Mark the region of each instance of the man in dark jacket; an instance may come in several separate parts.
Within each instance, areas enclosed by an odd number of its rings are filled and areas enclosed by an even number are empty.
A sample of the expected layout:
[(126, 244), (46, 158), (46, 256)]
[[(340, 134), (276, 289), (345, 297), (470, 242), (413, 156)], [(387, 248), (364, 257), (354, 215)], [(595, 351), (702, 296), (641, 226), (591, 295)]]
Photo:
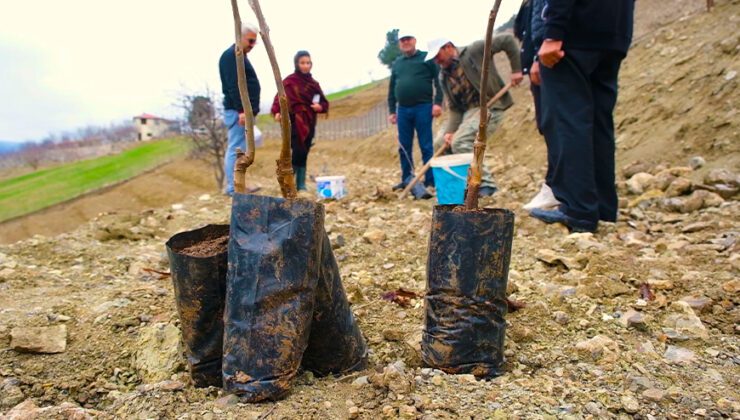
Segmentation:
[[(234, 188), (234, 167), (236, 160), (236, 149), (240, 148), (246, 152), (246, 139), (244, 126), (246, 122), (243, 105), (241, 101), (238, 85), (235, 45), (232, 45), (224, 51), (219, 60), (219, 69), (223, 95), (224, 115), (224, 122), (228, 130), (228, 143), (224, 160), (224, 167), (226, 179), (226, 186), (225, 193), (233, 196)], [(259, 112), (260, 92), (260, 84), (253, 67), (247, 58), (247, 54), (256, 46), (258, 29), (254, 25), (248, 24), (243, 24), (241, 44), (243, 48), (245, 69), (249, 99), (254, 115)]]
[[(481, 77), (483, 58), (485, 54), (485, 44), (482, 39), (464, 47), (456, 47), (449, 39), (441, 38), (429, 42), (429, 59), (433, 59), (440, 67), (440, 84), (449, 105), (449, 118), (435, 140), (435, 151), (445, 143), (449, 144), (452, 154), (472, 153), (475, 140), (478, 131), (480, 115), (479, 109), (480, 103)], [(511, 84), (515, 86), (520, 84), (523, 78), (518, 44), (511, 34), (502, 34), (494, 37), (491, 46), (490, 57), (499, 52), (505, 52), (509, 60), (511, 68)], [(513, 105), (512, 97), (508, 92), (489, 107), (487, 133), (487, 139), (495, 132), (503, 118), (504, 111)], [(503, 88), (504, 82), (493, 62), (489, 69), (488, 86), (483, 87), (487, 98), (491, 98)], [(481, 186), (479, 190), (479, 196), (491, 196), (497, 190), (490, 167), (484, 160)]]
[(556, 199), (562, 203), (557, 210), (535, 209), (529, 214), (547, 223), (563, 223), (573, 231), (596, 231), (599, 221), (616, 222), (618, 207), (618, 201), (615, 183), (615, 149), (613, 113), (617, 98), (617, 82), (620, 66), (630, 46), (633, 30), (634, 0), (546, 0), (542, 13), (544, 24), (543, 41), (538, 53), (542, 83), (542, 128), (554, 151), (553, 159), (554, 163), (550, 184)]
[[(402, 54), (393, 62), (388, 94), (389, 122), (398, 125), (399, 155), (402, 170), (401, 181), (393, 190), (402, 190), (413, 177), (413, 145), (414, 131), (416, 131), (424, 164), (433, 157), (432, 119), (442, 114), (441, 104), (443, 97), (437, 77), (439, 69), (434, 62), (425, 60), (427, 53), (416, 49), (416, 39), (412, 34), (404, 33), (399, 37), (399, 48)], [(432, 171), (426, 171), (424, 186), (431, 187), (435, 186)], [(422, 191), (418, 198), (432, 198), (429, 193)]]

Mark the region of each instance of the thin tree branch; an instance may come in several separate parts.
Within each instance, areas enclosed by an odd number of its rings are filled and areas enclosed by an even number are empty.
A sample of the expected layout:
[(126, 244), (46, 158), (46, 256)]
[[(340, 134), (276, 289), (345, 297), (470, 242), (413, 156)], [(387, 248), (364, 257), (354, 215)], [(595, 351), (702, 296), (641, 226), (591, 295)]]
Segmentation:
[(488, 105), (486, 96), (488, 84), (489, 70), (493, 56), (491, 49), (493, 29), (501, 2), (501, 0), (496, 0), (494, 5), (489, 15), (488, 25), (486, 31), (483, 61), (479, 95), (480, 97), (480, 115), (479, 130), (474, 145), (474, 159), (470, 167), (467, 184), (465, 200), (465, 206), (467, 210), (473, 210), (478, 208), (478, 196), (481, 183), (481, 177), (483, 162), (486, 146), (488, 118)]
[(249, 3), (257, 18), (260, 28), (260, 34), (263, 41), (272, 67), (274, 78), (277, 86), (281, 117), (281, 123), (282, 145), (280, 157), (277, 161), (277, 177), (283, 197), (287, 199), (293, 199), (297, 197), (297, 193), (291, 159), (291, 127), (289, 115), (288, 102), (274, 49), (269, 36), (269, 28), (266, 22), (260, 6), (259, 0), (249, 0)]
[(238, 5), (236, 0), (231, 0), (235, 31), (235, 48), (237, 71), (237, 77), (241, 101), (244, 111), (246, 121), (244, 127), (247, 140), (247, 153), (237, 153), (237, 158), (234, 169), (235, 191), (242, 194), (246, 193), (245, 176), (246, 169), (254, 162), (255, 156), (254, 121), (254, 115), (250, 100), (247, 84), (244, 60), (244, 52), (242, 42), (242, 24), (239, 12)]

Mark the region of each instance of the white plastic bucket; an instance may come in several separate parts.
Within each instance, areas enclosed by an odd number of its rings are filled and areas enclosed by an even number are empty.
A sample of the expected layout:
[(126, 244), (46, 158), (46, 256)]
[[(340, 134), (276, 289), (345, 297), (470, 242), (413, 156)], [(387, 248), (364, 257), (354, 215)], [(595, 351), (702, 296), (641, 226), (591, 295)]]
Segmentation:
[(346, 196), (345, 180), (345, 176), (320, 176), (316, 177), (317, 189), (317, 194), (320, 199), (339, 199)]
[(439, 204), (464, 204), (464, 196), (467, 180), (467, 174), (474, 157), (473, 153), (458, 154), (448, 155), (433, 158), (430, 165), (433, 171), (435, 181), (437, 200)]

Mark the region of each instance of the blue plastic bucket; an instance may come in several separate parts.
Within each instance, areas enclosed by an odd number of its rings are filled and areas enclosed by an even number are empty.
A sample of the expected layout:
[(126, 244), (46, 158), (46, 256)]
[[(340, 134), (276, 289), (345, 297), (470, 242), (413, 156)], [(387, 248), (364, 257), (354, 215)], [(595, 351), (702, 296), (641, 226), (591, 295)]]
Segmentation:
[(465, 153), (463, 154), (455, 154), (438, 157), (431, 160), (431, 166), (433, 173), (435, 182), (437, 199), (438, 204), (464, 204), (464, 196), (467, 180), (467, 173), (473, 159), (473, 153)]

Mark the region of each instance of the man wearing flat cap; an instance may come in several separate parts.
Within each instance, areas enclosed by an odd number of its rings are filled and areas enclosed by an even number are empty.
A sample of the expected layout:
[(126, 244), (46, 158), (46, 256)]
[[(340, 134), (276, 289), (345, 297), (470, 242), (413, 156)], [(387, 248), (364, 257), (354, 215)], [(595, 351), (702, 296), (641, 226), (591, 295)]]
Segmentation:
[[(480, 87), (482, 66), (485, 46), (483, 40), (477, 41), (467, 46), (457, 47), (448, 38), (440, 38), (429, 42), (427, 59), (435, 61), (440, 67), (439, 81), (449, 106), (449, 116), (447, 122), (439, 132), (434, 145), (436, 151), (446, 142), (450, 147), (452, 154), (472, 153), (479, 125)], [(511, 68), (511, 86), (518, 86), (523, 79), (518, 42), (509, 34), (502, 34), (494, 37), (491, 46), (491, 57), (498, 52), (505, 52), (509, 60)], [(508, 92), (497, 101), (489, 106), (489, 117), (487, 133), (489, 139), (502, 121), (504, 111), (513, 105), (513, 99)], [(491, 98), (505, 86), (495, 64), (491, 63), (487, 86), (483, 87), (487, 98)], [(484, 161), (481, 187), (479, 191), (480, 196), (492, 196), (497, 189), (490, 167)]]

